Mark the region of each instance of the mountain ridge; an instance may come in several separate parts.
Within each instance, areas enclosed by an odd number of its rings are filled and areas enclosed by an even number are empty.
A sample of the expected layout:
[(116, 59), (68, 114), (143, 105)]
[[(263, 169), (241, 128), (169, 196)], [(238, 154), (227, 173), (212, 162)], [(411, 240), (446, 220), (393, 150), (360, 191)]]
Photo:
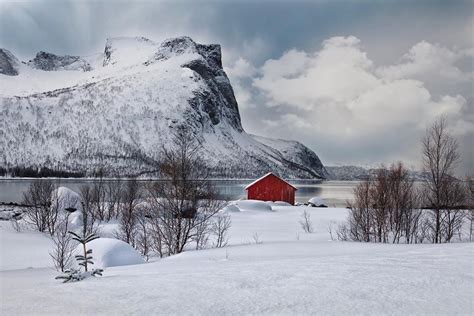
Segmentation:
[[(71, 171), (84, 171), (90, 175), (94, 170), (105, 168), (109, 174), (119, 173), (146, 174), (156, 172), (161, 146), (171, 144), (171, 130), (183, 125), (191, 129), (202, 144), (202, 154), (214, 172), (213, 176), (230, 178), (256, 177), (270, 170), (287, 178), (325, 178), (326, 172), (317, 155), (299, 142), (268, 139), (246, 133), (242, 127), (238, 105), (230, 82), (222, 66), (221, 46), (217, 44), (198, 44), (188, 37), (173, 38), (157, 43), (145, 38), (108, 38), (103, 54), (88, 59), (78, 56), (63, 56), (41, 52), (30, 62), (16, 64), (17, 74), (0, 74), (0, 136), (0, 147), (6, 148), (0, 156), (0, 167), (9, 168), (17, 166), (30, 167), (34, 166)], [(14, 55), (0, 54), (0, 65), (14, 63)]]

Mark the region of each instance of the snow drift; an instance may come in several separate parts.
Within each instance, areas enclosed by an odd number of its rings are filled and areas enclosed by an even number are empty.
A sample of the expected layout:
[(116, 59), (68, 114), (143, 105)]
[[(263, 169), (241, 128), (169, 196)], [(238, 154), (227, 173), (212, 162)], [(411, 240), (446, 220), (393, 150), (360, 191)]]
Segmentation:
[[(93, 250), (92, 255), (94, 264), (92, 268), (104, 268), (108, 267), (141, 264), (145, 262), (138, 252), (130, 245), (120, 240), (111, 238), (98, 238), (87, 244), (87, 248)], [(82, 245), (78, 245), (75, 251), (77, 253), (82, 253)]]

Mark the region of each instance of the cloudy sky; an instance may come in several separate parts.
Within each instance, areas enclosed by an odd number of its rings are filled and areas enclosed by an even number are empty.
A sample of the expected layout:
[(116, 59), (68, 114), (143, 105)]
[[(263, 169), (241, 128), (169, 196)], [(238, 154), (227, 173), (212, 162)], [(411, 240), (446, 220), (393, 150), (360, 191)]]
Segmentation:
[(239, 104), (244, 128), (251, 133), (267, 136), (299, 140), (316, 152), (326, 165), (344, 164), (373, 165), (403, 160), (411, 167), (420, 167), (420, 140), (428, 124), (441, 114), (448, 116), (451, 131), (459, 140), (462, 147), (462, 163), (458, 172), (473, 172), (474, 106), (473, 67), (474, 55), (474, 1), (173, 1), (166, 2), (146, 1), (0, 1), (0, 46), (10, 50), (21, 59), (29, 60), (39, 49), (59, 54), (86, 55), (103, 51), (106, 38), (118, 36), (144, 36), (157, 41), (176, 36), (189, 35), (197, 42), (222, 44), (224, 65), (234, 87)]

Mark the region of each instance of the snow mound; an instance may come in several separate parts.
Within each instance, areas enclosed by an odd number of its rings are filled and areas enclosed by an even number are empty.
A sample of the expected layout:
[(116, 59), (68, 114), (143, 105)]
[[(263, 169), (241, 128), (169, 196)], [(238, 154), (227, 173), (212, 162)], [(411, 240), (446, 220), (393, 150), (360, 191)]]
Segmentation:
[[(94, 240), (87, 244), (88, 249), (92, 249), (92, 260), (94, 263), (93, 268), (104, 268), (108, 267), (141, 264), (145, 262), (138, 252), (130, 245), (120, 240), (111, 238), (101, 238)], [(75, 251), (77, 253), (82, 253), (82, 245), (78, 245)]]
[[(60, 187), (53, 191), (51, 198), (51, 204), (53, 208), (58, 208), (60, 212), (60, 218), (64, 219), (67, 217), (69, 229), (76, 230), (82, 226), (82, 209), (81, 198), (79, 194), (72, 190), (66, 187)], [(69, 209), (70, 207), (77, 210), (71, 213), (65, 209)]]
[(319, 197), (312, 197), (312, 198), (308, 200), (308, 204), (310, 204), (314, 206), (327, 206), (327, 205), (323, 199)]
[(240, 201), (236, 201), (234, 205), (241, 211), (272, 211), (272, 206), (267, 203), (262, 201), (256, 200), (238, 200)]
[(282, 201), (276, 201), (274, 202), (267, 202), (268, 204), (276, 206), (293, 206), (290, 203)]
[(238, 208), (234, 203), (233, 205), (232, 203), (227, 205), (221, 210), (224, 212), (240, 212), (239, 206)]
[(51, 202), (54, 208), (56, 205), (60, 210), (64, 210), (68, 208), (73, 208), (77, 210), (81, 211), (82, 207), (81, 206), (81, 198), (79, 194), (72, 190), (66, 187), (62, 186), (53, 191)]

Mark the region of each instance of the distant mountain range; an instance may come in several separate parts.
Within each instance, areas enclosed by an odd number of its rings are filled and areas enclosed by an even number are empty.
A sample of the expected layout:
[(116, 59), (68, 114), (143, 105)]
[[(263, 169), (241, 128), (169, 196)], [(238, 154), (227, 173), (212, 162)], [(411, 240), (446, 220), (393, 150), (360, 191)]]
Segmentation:
[[(371, 176), (375, 175), (377, 168), (367, 168), (359, 166), (326, 166), (325, 168), (327, 171), (327, 180), (338, 180), (355, 181), (364, 180)], [(409, 173), (411, 177), (417, 181), (421, 181), (425, 179), (427, 175), (425, 172), (413, 170), (410, 170)]]
[(254, 178), (271, 171), (288, 178), (320, 179), (328, 175), (318, 156), (300, 142), (266, 138), (248, 134), (242, 128), (238, 105), (230, 82), (222, 66), (220, 45), (204, 45), (196, 43), (189, 37), (172, 38), (160, 44), (139, 36), (138, 38), (108, 38), (103, 53), (87, 56), (61, 56), (41, 51), (29, 62), (21, 62), (7, 49), (0, 49), (0, 149), (0, 167), (6, 168), (21, 167), (46, 168), (91, 174), (101, 168), (108, 174), (135, 175), (156, 173), (161, 147), (170, 145), (172, 130), (179, 126), (189, 127), (202, 144), (202, 154), (217, 177), (234, 178)]

